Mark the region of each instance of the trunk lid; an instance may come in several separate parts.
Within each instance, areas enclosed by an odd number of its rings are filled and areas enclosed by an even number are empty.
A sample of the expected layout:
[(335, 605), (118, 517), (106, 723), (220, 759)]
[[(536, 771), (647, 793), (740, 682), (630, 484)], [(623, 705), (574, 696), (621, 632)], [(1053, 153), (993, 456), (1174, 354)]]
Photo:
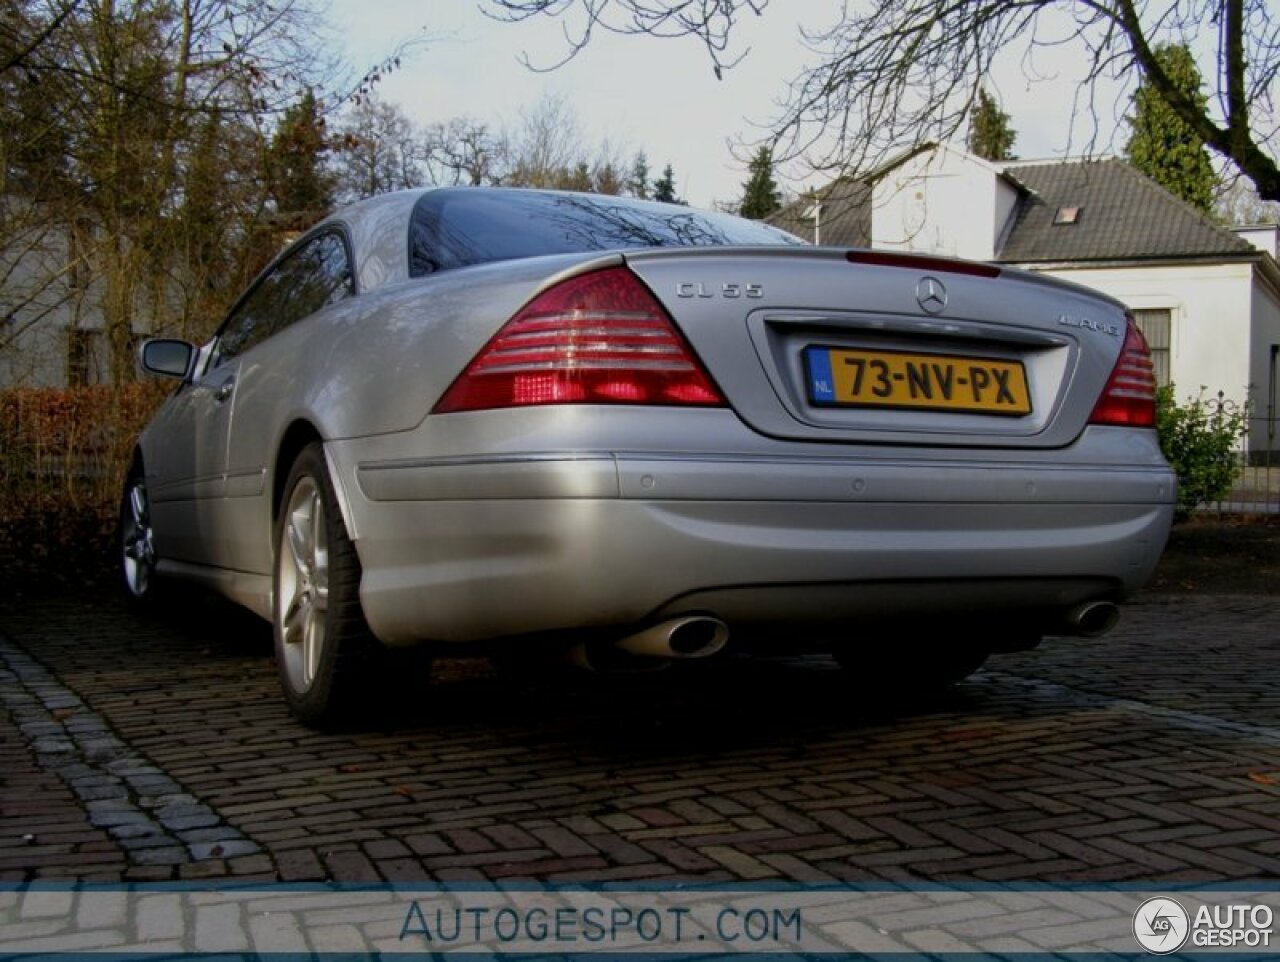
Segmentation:
[(1013, 269), (877, 251), (742, 249), (628, 251), (626, 262), (661, 301), (740, 417), (756, 431), (775, 437), (808, 441), (896, 443), (919, 445), (1041, 448), (1068, 445), (1086, 426), (1125, 341), (1126, 323), (1123, 305), (1085, 288)]

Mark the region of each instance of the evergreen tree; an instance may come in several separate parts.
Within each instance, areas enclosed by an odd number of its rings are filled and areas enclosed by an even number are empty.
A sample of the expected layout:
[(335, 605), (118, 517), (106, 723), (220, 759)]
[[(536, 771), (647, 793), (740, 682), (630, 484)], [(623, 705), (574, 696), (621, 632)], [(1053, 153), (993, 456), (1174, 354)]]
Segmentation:
[(323, 166), (323, 156), (328, 149), (324, 120), (320, 113), (318, 102), (312, 91), (308, 90), (297, 102), (286, 109), (268, 149), (267, 163), (271, 195), (280, 214), (322, 215), (332, 206), (334, 182)]
[(591, 174), (592, 184), (591, 189), (597, 193), (609, 195), (620, 195), (624, 192), (625, 186), (623, 174), (616, 163), (612, 160), (605, 159), (597, 162)]
[(970, 152), (991, 161), (1004, 161), (1016, 159), (1011, 151), (1017, 135), (1010, 125), (1010, 116), (1001, 110), (995, 100), (984, 90), (979, 90), (976, 107), (971, 117), (967, 146)]
[(631, 172), (627, 180), (627, 190), (630, 195), (642, 199), (646, 199), (650, 197), (649, 186), (649, 180), (650, 170), (645, 152), (640, 150), (634, 157)]
[(578, 162), (571, 168), (566, 167), (557, 174), (555, 185), (556, 189), (584, 192), (591, 192), (594, 188), (590, 167), (587, 161), (583, 160)]
[[(1128, 120), (1133, 132), (1126, 146), (1126, 155), (1131, 163), (1177, 197), (1207, 213), (1211, 211), (1217, 180), (1203, 141), (1189, 125), (1176, 115), (1150, 83), (1144, 80), (1134, 95), (1134, 110)], [(1156, 48), (1155, 55), (1169, 80), (1202, 110), (1207, 109), (1207, 98), (1202, 89), (1202, 79), (1190, 51), (1185, 45), (1169, 44)]]
[(671, 165), (667, 164), (664, 169), (661, 177), (653, 183), (652, 200), (670, 203), (680, 203), (676, 190), (673, 169)]
[(749, 165), (750, 177), (743, 187), (744, 193), (739, 213), (744, 217), (757, 220), (763, 219), (781, 207), (780, 194), (777, 184), (773, 176), (771, 150), (766, 146), (760, 146)]

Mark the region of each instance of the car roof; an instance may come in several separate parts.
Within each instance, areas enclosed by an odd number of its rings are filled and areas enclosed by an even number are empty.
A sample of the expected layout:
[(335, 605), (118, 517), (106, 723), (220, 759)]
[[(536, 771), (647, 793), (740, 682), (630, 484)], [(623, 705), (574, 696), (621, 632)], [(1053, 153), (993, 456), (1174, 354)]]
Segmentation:
[[(677, 210), (712, 220), (739, 220), (725, 214), (628, 197), (619, 197), (589, 193), (510, 187), (447, 186), (402, 190), (357, 201), (336, 211), (317, 225), (312, 233), (340, 224), (349, 237), (355, 258), (358, 290), (366, 292), (411, 279), (409, 228), (415, 207), (424, 196), (434, 194), (457, 194), (503, 196), (511, 198), (548, 196), (577, 197), (596, 205), (606, 202), (646, 211)], [(781, 242), (787, 235), (775, 229)]]

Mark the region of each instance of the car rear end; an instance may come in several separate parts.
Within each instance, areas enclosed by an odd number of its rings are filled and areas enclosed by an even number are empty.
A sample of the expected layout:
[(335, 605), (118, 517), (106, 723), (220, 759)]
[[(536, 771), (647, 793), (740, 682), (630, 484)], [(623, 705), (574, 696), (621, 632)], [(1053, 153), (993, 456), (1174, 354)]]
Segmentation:
[(501, 329), (476, 333), (469, 364), (430, 401), (433, 410), (412, 430), (330, 444), (330, 454), (356, 482), (344, 496), (366, 574), (361, 595), (372, 629), (393, 645), (424, 639), (460, 642), (582, 628), (615, 631), (692, 615), (716, 618), (738, 633), (777, 630), (880, 644), (895, 625), (950, 624), (993, 649), (1016, 646), (1049, 631), (1091, 632), (1108, 626), (1110, 607), (1149, 580), (1170, 526), (1175, 485), (1155, 436), (1152, 370), (1142, 339), (1120, 305), (1080, 288), (1012, 270), (909, 255), (805, 249), (643, 250), (587, 261), (552, 278)]

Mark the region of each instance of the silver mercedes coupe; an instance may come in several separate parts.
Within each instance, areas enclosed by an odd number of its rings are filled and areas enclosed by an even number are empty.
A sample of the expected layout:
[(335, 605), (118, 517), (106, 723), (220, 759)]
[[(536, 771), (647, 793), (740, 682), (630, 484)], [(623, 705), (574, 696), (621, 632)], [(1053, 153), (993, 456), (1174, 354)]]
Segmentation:
[(284, 251), (257, 279), (206, 345), (156, 338), (140, 348), (143, 369), (179, 383), (139, 440), (122, 499), (119, 556), (129, 597), (149, 603), (173, 577), (206, 584), (272, 621), (283, 695), (298, 718), (319, 726), (350, 717), (396, 673), (428, 670), (423, 653), (558, 652), (598, 668), (634, 668), (761, 643), (831, 651), (856, 679), (930, 685), (964, 677), (993, 652), (1031, 648), (1046, 634), (1098, 635), (1115, 624), (1118, 603), (1150, 578), (1169, 530), (1176, 485), (1154, 432), (1154, 380), (1147, 346), (1121, 304), (1084, 288), (1004, 267), (903, 253), (811, 247), (764, 224), (622, 197), (505, 189), (453, 188), (401, 192), (364, 201), (331, 215)]

